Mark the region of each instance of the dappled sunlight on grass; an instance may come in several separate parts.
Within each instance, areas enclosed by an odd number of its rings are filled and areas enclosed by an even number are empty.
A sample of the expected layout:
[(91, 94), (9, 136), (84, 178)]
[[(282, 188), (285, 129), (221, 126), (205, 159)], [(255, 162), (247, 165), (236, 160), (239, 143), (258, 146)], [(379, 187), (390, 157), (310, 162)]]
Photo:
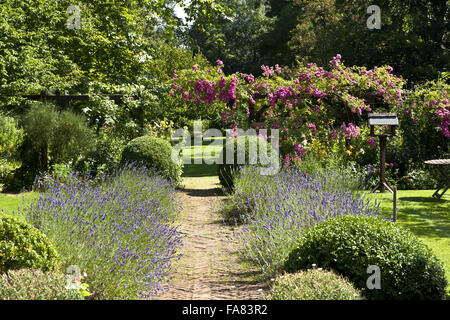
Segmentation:
[(184, 177), (183, 180), (183, 186), (185, 190), (194, 189), (199, 190), (216, 189), (220, 189), (221, 191), (221, 186), (219, 182), (219, 180), (217, 176), (214, 176), (210, 177)]
[[(407, 228), (420, 238), (425, 244), (429, 246), (444, 263), (447, 278), (450, 283), (450, 193), (447, 193), (439, 200), (432, 197), (434, 190), (399, 190), (397, 197), (398, 218), (397, 223), (402, 227)], [(376, 199), (380, 200), (380, 212), (385, 216), (391, 216), (393, 207), (393, 198), (391, 193), (387, 192), (383, 194), (378, 193), (368, 195), (372, 199)]]
[[(213, 138), (212, 141), (208, 141), (202, 140), (202, 152), (200, 152), (200, 148), (193, 145), (194, 141), (191, 142), (191, 146), (183, 149), (184, 150), (190, 149), (191, 159), (191, 164), (185, 164), (183, 170), (183, 177), (213, 177), (218, 175), (218, 171), (217, 164), (207, 164), (204, 159), (211, 160), (215, 157), (219, 156), (222, 150), (222, 144), (220, 144), (220, 140), (225, 141), (225, 138)], [(201, 164), (195, 164), (194, 161), (199, 159), (203, 159)], [(213, 143), (219, 143), (219, 145), (209, 145)]]

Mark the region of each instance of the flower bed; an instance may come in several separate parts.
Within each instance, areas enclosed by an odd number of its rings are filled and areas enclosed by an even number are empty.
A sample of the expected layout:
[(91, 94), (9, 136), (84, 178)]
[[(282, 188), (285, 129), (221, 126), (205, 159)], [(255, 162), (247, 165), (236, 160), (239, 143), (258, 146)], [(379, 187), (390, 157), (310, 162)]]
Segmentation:
[(282, 266), (290, 251), (305, 230), (332, 217), (347, 215), (362, 215), (369, 216), (378, 214), (378, 207), (369, 201), (345, 188), (343, 181), (347, 177), (333, 172), (309, 175), (297, 170), (292, 169), (286, 170), (275, 176), (260, 176), (257, 171), (246, 168), (236, 180), (236, 189), (232, 199), (233, 211), (229, 210), (227, 219), (231, 219), (230, 211), (235, 213), (235, 218), (244, 222), (243, 228), (235, 233), (235, 238), (243, 244), (242, 255), (258, 266), (265, 277), (272, 276), (281, 271)]
[(177, 250), (181, 244), (181, 239), (174, 222), (179, 206), (175, 200), (175, 193), (171, 184), (146, 169), (129, 166), (110, 176), (103, 176), (93, 181), (82, 181), (73, 178), (70, 183), (53, 182), (41, 196), (21, 212), (26, 219), (46, 234), (55, 244), (60, 255), (64, 258), (65, 266), (77, 265), (82, 272), (87, 272), (86, 281), (90, 286), (94, 298), (119, 299), (134, 299), (151, 296), (164, 290), (167, 275), (172, 269), (173, 260), (179, 258)]

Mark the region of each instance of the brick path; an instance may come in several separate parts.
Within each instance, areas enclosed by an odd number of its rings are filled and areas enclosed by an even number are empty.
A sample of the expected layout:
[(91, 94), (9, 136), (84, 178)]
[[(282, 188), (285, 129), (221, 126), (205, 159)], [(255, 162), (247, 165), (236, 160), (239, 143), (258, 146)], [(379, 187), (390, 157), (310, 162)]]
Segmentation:
[(263, 299), (263, 292), (267, 291), (266, 285), (249, 280), (251, 272), (243, 269), (235, 250), (234, 244), (230, 238), (233, 232), (231, 227), (223, 224), (221, 218), (214, 208), (223, 196), (216, 196), (221, 191), (213, 186), (209, 189), (186, 189), (180, 195), (183, 206), (183, 210), (180, 216), (180, 230), (184, 236), (181, 252), (183, 256), (177, 264), (177, 272), (172, 278), (169, 291), (157, 297), (157, 299), (194, 300), (227, 300), (240, 299), (244, 300)]

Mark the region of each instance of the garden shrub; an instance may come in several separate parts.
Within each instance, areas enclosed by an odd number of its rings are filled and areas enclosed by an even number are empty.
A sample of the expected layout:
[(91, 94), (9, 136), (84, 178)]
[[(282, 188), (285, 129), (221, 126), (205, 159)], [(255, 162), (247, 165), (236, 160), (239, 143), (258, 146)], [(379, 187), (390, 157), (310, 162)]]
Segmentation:
[(20, 162), (18, 160), (18, 152), (19, 148), (22, 143), (24, 134), (22, 129), (19, 128), (17, 123), (13, 117), (10, 117), (0, 112), (0, 183), (5, 183), (11, 172), (20, 166)]
[[(228, 139), (223, 148), (220, 157), (224, 163), (218, 165), (218, 174), (221, 185), (228, 190), (234, 190), (234, 177), (236, 173), (246, 165), (250, 165), (266, 167), (271, 164), (271, 156), (276, 158), (278, 161), (278, 156), (267, 141), (261, 136), (240, 136), (236, 138)], [(228, 163), (232, 159), (227, 159), (227, 148), (234, 151), (233, 163)], [(239, 150), (244, 150), (246, 154), (239, 155)], [(255, 155), (252, 150), (256, 151)]]
[(361, 299), (360, 293), (349, 280), (341, 276), (332, 271), (324, 270), (320, 268), (316, 268), (304, 271), (300, 271), (292, 274), (285, 274), (276, 278), (273, 283), (269, 299), (274, 300), (356, 300)]
[(430, 170), (414, 169), (408, 172), (407, 172), (405, 176), (401, 177), (398, 182), (397, 186), (399, 190), (418, 190), (435, 189), (438, 185), (438, 181), (434, 177)]
[(67, 275), (61, 274), (54, 271), (45, 272), (39, 269), (20, 269), (18, 270), (11, 270), (4, 274), (0, 274), (0, 300), (84, 300), (84, 296), (75, 289), (66, 289), (67, 281)]
[(23, 142), (20, 148), (20, 157), (22, 161), (22, 166), (13, 172), (14, 178), (8, 181), (7, 190), (15, 192), (23, 188), (30, 189), (36, 176), (40, 173), (51, 172), (53, 164), (64, 163), (75, 163), (85, 159), (94, 146), (94, 133), (87, 125), (86, 119), (81, 115), (75, 113), (69, 110), (59, 111), (53, 104), (38, 102), (32, 102), (28, 111), (24, 114), (21, 123), (26, 134)]
[(42, 172), (47, 166), (47, 153), (48, 151), (53, 163), (73, 160), (77, 160), (78, 158), (88, 154), (92, 147), (94, 140), (93, 132), (87, 126), (86, 118), (69, 110), (59, 112), (53, 104), (34, 102), (31, 107), (22, 120), (22, 124), (25, 130), (28, 139), (32, 141), (31, 148), (34, 152), (40, 153), (39, 162), (45, 161), (39, 165)]
[(174, 222), (180, 208), (173, 185), (149, 169), (128, 165), (110, 174), (102, 174), (91, 180), (70, 179), (71, 183), (62, 183), (55, 180), (52, 185), (47, 185), (47, 191), (32, 203), (21, 208), (21, 214), (32, 224), (39, 227), (54, 243), (63, 260), (64, 266), (77, 265), (82, 273), (87, 272), (85, 280), (94, 299), (137, 299), (155, 295), (167, 289), (167, 276), (173, 269), (173, 261), (179, 258), (178, 250), (181, 243), (181, 238)]
[(40, 268), (44, 270), (55, 270), (58, 266), (59, 257), (54, 246), (45, 235), (35, 228), (24, 221), (14, 217), (0, 215), (0, 274), (12, 269), (31, 268)]
[(94, 132), (87, 125), (86, 117), (68, 110), (64, 110), (59, 113), (57, 120), (57, 124), (52, 133), (52, 138), (50, 142), (50, 148), (51, 164), (60, 163), (75, 162), (80, 158), (86, 157), (92, 149), (93, 144), (95, 143)]
[(0, 159), (0, 190), (2, 190), (4, 185), (9, 183), (13, 178), (13, 173), (19, 166), (20, 168), (20, 162), (11, 162), (5, 159)]
[[(332, 172), (309, 175), (303, 172), (292, 168), (284, 169), (276, 175), (270, 176), (261, 176), (256, 168), (244, 168), (236, 178), (236, 188), (230, 199), (235, 208), (234, 212), (242, 216), (234, 216), (245, 224), (242, 229), (234, 233), (235, 238), (241, 245), (239, 251), (245, 259), (250, 261), (259, 268), (264, 278), (272, 277), (283, 269), (283, 265), (291, 250), (304, 233), (309, 228), (330, 218), (343, 215), (377, 215), (379, 211), (376, 205), (362, 195), (353, 193), (344, 187), (345, 183), (339, 184), (339, 179), (343, 180), (348, 179), (347, 175), (339, 177), (339, 173)], [(232, 219), (232, 215), (225, 211), (225, 218)]]
[(136, 138), (129, 142), (123, 151), (122, 156), (122, 163), (133, 162), (141, 163), (148, 168), (155, 168), (161, 176), (175, 183), (180, 183), (182, 171), (182, 163), (174, 163), (172, 160), (172, 146), (168, 141), (147, 135)]
[(11, 160), (16, 158), (18, 152), (18, 148), (22, 142), (24, 134), (23, 130), (19, 128), (17, 123), (15, 119), (0, 112), (0, 158)]
[[(445, 297), (447, 283), (442, 264), (435, 256), (432, 251), (410, 232), (399, 228), (391, 222), (375, 217), (353, 216), (343, 216), (328, 220), (310, 229), (299, 242), (291, 252), (285, 264), (285, 271), (292, 272), (309, 268), (313, 264), (326, 269), (332, 269), (348, 278), (362, 291), (362, 295), (369, 299), (441, 299)], [(378, 266), (381, 273), (381, 288), (369, 290), (366, 283), (370, 275), (367, 272), (367, 268), (372, 265)]]
[(21, 120), (21, 124), (24, 129), (26, 134), (24, 142), (21, 147), (21, 154), (22, 166), (14, 172), (14, 179), (8, 186), (8, 191), (17, 191), (24, 187), (29, 188), (39, 172), (47, 172), (49, 168), (48, 160), (49, 158), (49, 149), (54, 131), (58, 123), (58, 113), (54, 105), (48, 103), (36, 102), (32, 102), (30, 107), (23, 116)]
[(361, 171), (354, 162), (345, 163), (341, 160), (339, 155), (331, 154), (329, 156), (322, 158), (318, 157), (316, 154), (308, 153), (303, 157), (301, 161), (294, 163), (295, 168), (309, 175), (314, 175), (328, 176), (328, 180), (329, 184), (334, 186), (337, 189), (348, 189), (354, 192), (359, 192), (366, 187), (364, 179), (364, 175), (359, 171)]

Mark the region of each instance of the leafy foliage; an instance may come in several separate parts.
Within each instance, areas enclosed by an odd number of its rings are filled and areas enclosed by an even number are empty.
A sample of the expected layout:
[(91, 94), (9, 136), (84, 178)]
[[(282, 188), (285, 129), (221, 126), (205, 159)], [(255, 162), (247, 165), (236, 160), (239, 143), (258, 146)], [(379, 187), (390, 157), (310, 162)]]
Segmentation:
[[(421, 162), (427, 160), (441, 157), (450, 152), (450, 132), (449, 128), (450, 124), (450, 85), (441, 80), (427, 82), (416, 86), (405, 98), (402, 104), (393, 109), (398, 113), (404, 138), (404, 146), (398, 151), (408, 157), (407, 161), (411, 159), (415, 162)], [(401, 153), (395, 156), (401, 159)]]
[[(47, 152), (43, 149), (49, 149), (50, 156), (53, 163), (57, 163), (71, 161), (75, 161), (84, 156), (89, 152), (94, 139), (93, 133), (88, 127), (83, 117), (70, 111), (65, 111), (59, 112), (51, 105), (35, 102), (25, 116), (23, 120), (23, 125), (27, 138), (32, 141), (32, 150), (27, 150), (30, 152)], [(40, 169), (47, 168), (47, 163), (41, 163)]]
[(93, 299), (135, 299), (152, 296), (166, 289), (168, 273), (172, 271), (173, 261), (179, 258), (178, 249), (182, 242), (174, 222), (179, 210), (172, 185), (158, 176), (153, 171), (137, 167), (128, 166), (108, 175), (97, 176), (96, 180), (70, 179), (70, 183), (56, 181), (48, 186), (40, 198), (21, 209), (21, 213), (27, 220), (46, 234), (55, 244), (62, 257), (64, 266), (77, 265), (81, 272), (87, 272), (86, 282), (89, 286)]
[(58, 269), (59, 261), (59, 257), (54, 246), (45, 235), (38, 230), (27, 223), (14, 217), (0, 215), (0, 273), (4, 273), (10, 270), (25, 268), (39, 268), (45, 271)]
[(20, 146), (23, 140), (24, 133), (22, 129), (18, 125), (16, 120), (12, 117), (6, 115), (0, 112), (0, 159), (12, 160), (17, 159), (19, 146)]
[(293, 67), (296, 62), (292, 47), (293, 43), (292, 38), (292, 33), (298, 22), (299, 11), (294, 1), (288, 0), (269, 0), (270, 8), (266, 15), (273, 21), (273, 27), (263, 38), (259, 46), (261, 53), (264, 57), (265, 63), (267, 65), (273, 65), (278, 64)]
[(79, 160), (87, 155), (91, 149), (94, 141), (94, 136), (92, 131), (87, 127), (85, 119), (80, 115), (78, 115), (70, 111), (61, 111), (57, 119), (57, 124), (54, 129), (50, 143), (50, 155), (53, 163), (60, 163)]
[(193, 47), (197, 46), (212, 64), (219, 58), (225, 63), (224, 71), (227, 73), (233, 73), (239, 71), (247, 73), (258, 73), (260, 64), (265, 64), (264, 56), (264, 52), (261, 48), (261, 44), (266, 35), (273, 29), (274, 22), (274, 18), (268, 17), (267, 13), (270, 8), (269, 1), (265, 0), (221, 0), (221, 5), (231, 11), (230, 15), (220, 17), (218, 22), (213, 27), (201, 32), (193, 25), (189, 33), (194, 42)]
[(84, 296), (73, 289), (66, 289), (65, 287), (67, 283), (67, 276), (53, 271), (45, 272), (39, 269), (21, 269), (19, 270), (11, 270), (4, 274), (0, 274), (0, 300), (84, 300)]
[(95, 176), (99, 174), (112, 172), (119, 168), (122, 153), (126, 145), (126, 140), (116, 134), (113, 127), (103, 126), (105, 127), (101, 127), (97, 136), (96, 143), (94, 148), (86, 161), (80, 163), (77, 169), (82, 172)]
[[(311, 1), (295, 0), (298, 24), (292, 31), (291, 45), (292, 51), (296, 58), (305, 62), (313, 61), (322, 64), (326, 63), (329, 56), (335, 52), (340, 52), (345, 58), (346, 65), (364, 65), (370, 68), (387, 64), (393, 66), (397, 73), (401, 74), (406, 78), (416, 82), (436, 78), (438, 72), (449, 68), (448, 28), (445, 27), (450, 17), (446, 1), (404, 1), (400, 3), (392, 0), (384, 0), (368, 4), (365, 0), (317, 0)], [(381, 29), (369, 29), (366, 24), (369, 15), (366, 10), (370, 4), (377, 4), (381, 10)]]
[(435, 189), (438, 187), (438, 183), (434, 176), (428, 171), (417, 169), (413, 169), (400, 178), (397, 185), (398, 189), (403, 190), (424, 190)]
[[(243, 167), (251, 165), (259, 167), (268, 167), (275, 158), (276, 162), (278, 166), (278, 155), (262, 136), (249, 136), (243, 136), (233, 137), (227, 140), (221, 152), (220, 159), (222, 159), (223, 163), (218, 165), (218, 174), (221, 185), (226, 189), (230, 191), (234, 188), (234, 181), (235, 176)], [(231, 160), (229, 156), (233, 158)]]
[(163, 139), (150, 136), (144, 136), (131, 140), (125, 148), (122, 154), (122, 163), (129, 163), (133, 162), (140, 163), (149, 168), (153, 168), (158, 171), (161, 176), (177, 184), (180, 182), (182, 171), (182, 163), (176, 163), (172, 161), (172, 147), (169, 142)]
[[(302, 269), (310, 268), (312, 264), (327, 269), (332, 269), (348, 278), (361, 290), (364, 297), (371, 299), (443, 299), (445, 295), (447, 283), (441, 261), (435, 257), (431, 250), (410, 232), (399, 228), (389, 221), (376, 217), (353, 216), (353, 215), (330, 219), (310, 229), (291, 252), (285, 264), (285, 270), (289, 272), (295, 272)], [(378, 266), (381, 273), (381, 289), (369, 290), (366, 285), (368, 277), (367, 268), (372, 265)]]
[(361, 299), (359, 290), (356, 289), (350, 281), (334, 272), (315, 268), (304, 271), (300, 271), (293, 274), (285, 274), (276, 278), (273, 283), (269, 299), (274, 300), (357, 300)]
[(5, 183), (10, 176), (12, 171), (16, 169), (20, 166), (20, 162), (18, 161), (19, 155), (19, 148), (23, 141), (24, 133), (22, 129), (18, 125), (15, 119), (0, 112), (0, 183)]

